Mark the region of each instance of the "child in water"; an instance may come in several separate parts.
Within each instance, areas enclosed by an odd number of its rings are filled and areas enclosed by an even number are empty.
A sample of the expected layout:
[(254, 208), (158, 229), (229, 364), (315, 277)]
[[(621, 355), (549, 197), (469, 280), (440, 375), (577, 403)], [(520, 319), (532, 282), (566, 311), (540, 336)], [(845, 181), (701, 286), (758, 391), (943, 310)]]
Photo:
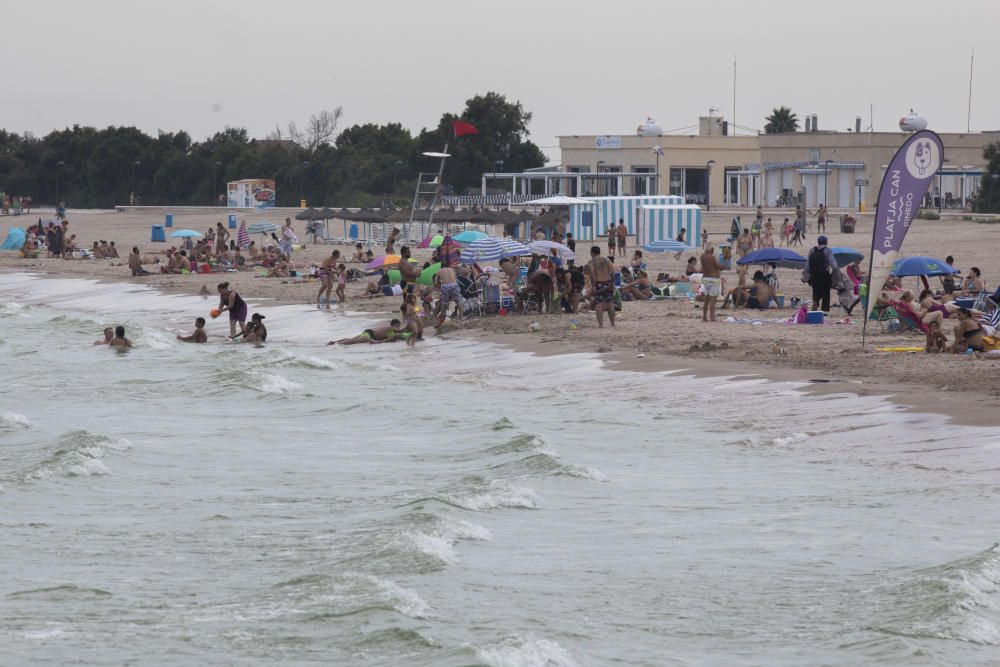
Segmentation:
[(340, 263), (337, 268), (338, 269), (337, 276), (337, 286), (335, 292), (338, 303), (342, 303), (345, 301), (346, 297), (345, 293), (347, 272), (345, 264)]
[(186, 336), (177, 335), (177, 339), (184, 342), (205, 343), (207, 342), (207, 335), (204, 328), (206, 321), (203, 317), (198, 317), (195, 321), (195, 329), (192, 335)]

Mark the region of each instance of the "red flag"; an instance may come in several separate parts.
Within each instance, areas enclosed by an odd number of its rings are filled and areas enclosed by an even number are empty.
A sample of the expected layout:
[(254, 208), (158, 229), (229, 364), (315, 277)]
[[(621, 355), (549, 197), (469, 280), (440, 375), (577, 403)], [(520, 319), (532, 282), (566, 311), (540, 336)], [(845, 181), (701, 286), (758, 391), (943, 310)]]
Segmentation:
[(470, 123), (459, 120), (453, 120), (452, 124), (454, 132), (456, 138), (465, 135), (474, 134), (478, 134), (478, 131), (476, 127)]

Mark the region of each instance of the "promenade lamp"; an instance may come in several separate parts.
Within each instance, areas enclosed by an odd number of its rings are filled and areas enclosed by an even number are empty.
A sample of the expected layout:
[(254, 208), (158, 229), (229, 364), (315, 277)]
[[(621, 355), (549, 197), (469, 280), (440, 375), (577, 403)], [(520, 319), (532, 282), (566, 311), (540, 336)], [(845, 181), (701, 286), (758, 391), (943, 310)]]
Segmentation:
[(57, 164), (57, 177), (56, 200), (57, 209), (61, 201), (61, 172), (64, 165), (64, 161), (59, 161)]
[(213, 165), (213, 205), (220, 205), (219, 196), (219, 187), (218, 174), (222, 165), (221, 161), (215, 161)]
[(652, 148), (652, 152), (656, 155), (655, 180), (655, 190), (654, 194), (658, 196), (660, 187), (660, 157), (664, 154), (664, 150), (661, 146), (657, 145)]
[(831, 166), (835, 160), (827, 159), (824, 163), (825, 167), (824, 172), (824, 202), (823, 200), (824, 207), (828, 208), (828, 179), (830, 171)]
[(711, 169), (715, 162), (716, 161), (711, 159), (706, 162), (706, 210), (711, 211)]
[(142, 163), (138, 160), (134, 160), (132, 167), (132, 187), (131, 192), (132, 196), (132, 200), (131, 204), (135, 206), (136, 200), (136, 168)]
[(300, 173), (300, 203), (304, 198), (304, 171), (310, 164), (310, 160), (304, 160), (301, 162)]

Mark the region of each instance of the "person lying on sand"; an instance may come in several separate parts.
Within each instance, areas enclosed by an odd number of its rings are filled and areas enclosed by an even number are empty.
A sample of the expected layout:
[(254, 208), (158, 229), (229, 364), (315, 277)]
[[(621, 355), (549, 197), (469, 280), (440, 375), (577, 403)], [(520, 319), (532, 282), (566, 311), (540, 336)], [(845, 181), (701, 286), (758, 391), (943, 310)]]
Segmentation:
[(207, 335), (204, 329), (206, 321), (202, 316), (195, 319), (195, 330), (191, 335), (185, 336), (177, 335), (177, 339), (184, 342), (205, 343), (207, 342)]
[(346, 338), (335, 341), (328, 342), (328, 346), (338, 344), (344, 345), (367, 344), (375, 344), (400, 341), (409, 341), (412, 337), (411, 332), (403, 332), (401, 328), (401, 323), (399, 319), (392, 319), (388, 326), (378, 327), (374, 329), (367, 329), (358, 336), (351, 338)]

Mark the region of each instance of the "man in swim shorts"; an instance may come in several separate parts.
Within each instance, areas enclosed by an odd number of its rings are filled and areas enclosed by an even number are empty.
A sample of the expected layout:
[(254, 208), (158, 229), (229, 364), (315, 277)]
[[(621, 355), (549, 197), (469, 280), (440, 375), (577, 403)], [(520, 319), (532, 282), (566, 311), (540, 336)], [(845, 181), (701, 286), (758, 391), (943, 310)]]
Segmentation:
[(600, 246), (591, 246), (591, 258), (585, 268), (585, 272), (590, 279), (594, 289), (595, 304), (594, 308), (597, 317), (599, 328), (603, 328), (603, 313), (607, 311), (611, 326), (615, 327), (614, 292), (614, 286), (611, 263), (607, 258), (600, 256)]
[(408, 341), (412, 335), (410, 332), (401, 332), (402, 326), (399, 319), (392, 319), (388, 326), (379, 327), (374, 329), (367, 329), (359, 335), (355, 337), (342, 339), (328, 342), (328, 345), (340, 344), (343, 345), (366, 344), (375, 344), (399, 341)]
[(716, 302), (721, 293), (721, 274), (722, 266), (715, 254), (715, 247), (709, 243), (701, 257), (702, 282), (705, 292), (705, 299), (703, 303), (703, 321), (715, 321)]

